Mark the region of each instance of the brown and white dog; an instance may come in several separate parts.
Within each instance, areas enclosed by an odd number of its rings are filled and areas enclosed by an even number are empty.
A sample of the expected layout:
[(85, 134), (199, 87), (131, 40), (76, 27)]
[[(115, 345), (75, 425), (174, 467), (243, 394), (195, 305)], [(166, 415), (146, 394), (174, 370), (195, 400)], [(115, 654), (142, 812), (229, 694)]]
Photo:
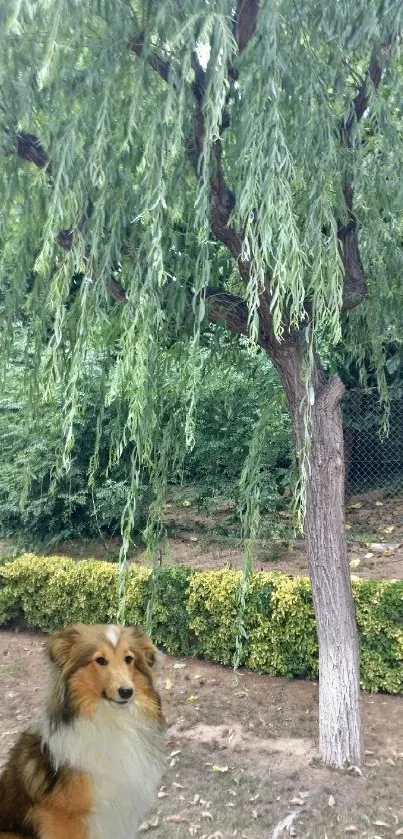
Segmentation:
[(141, 629), (112, 626), (87, 626), (78, 624), (56, 632), (48, 638), (48, 651), (51, 663), (50, 689), (44, 715), (19, 737), (0, 776), (0, 839), (132, 839), (154, 801), (164, 769), (163, 719), (160, 698), (155, 685), (153, 671), (158, 652)]

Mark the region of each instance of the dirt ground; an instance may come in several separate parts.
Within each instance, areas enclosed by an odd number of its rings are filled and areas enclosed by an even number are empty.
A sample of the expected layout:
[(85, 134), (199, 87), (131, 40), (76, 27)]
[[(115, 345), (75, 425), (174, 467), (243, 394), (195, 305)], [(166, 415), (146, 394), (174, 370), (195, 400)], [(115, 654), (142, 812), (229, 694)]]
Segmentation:
[[(361, 775), (354, 770), (342, 773), (322, 768), (316, 757), (317, 715), (317, 684), (276, 679), (245, 671), (234, 674), (232, 670), (194, 659), (178, 660), (166, 657), (160, 677), (160, 686), (167, 723), (168, 771), (159, 792), (157, 807), (143, 827), (144, 835), (161, 839), (182, 839), (192, 836), (202, 839), (277, 839), (283, 836), (311, 837), (322, 839), (354, 835), (370, 839), (403, 835), (403, 698), (380, 695), (363, 695), (366, 741), (366, 763)], [(17, 735), (37, 713), (42, 701), (45, 679), (43, 635), (0, 630), (0, 765)]]
[[(184, 564), (200, 569), (241, 568), (244, 560), (239, 534), (239, 527), (234, 514), (235, 505), (232, 501), (219, 500), (211, 503), (209, 512), (201, 511), (193, 501), (186, 499), (181, 503), (171, 501), (166, 505), (165, 522), (169, 534), (167, 551), (162, 557), (162, 564)], [(364, 578), (403, 579), (403, 494), (388, 497), (386, 491), (374, 491), (350, 499), (346, 507), (346, 524), (351, 572), (354, 576)], [(308, 574), (304, 541), (292, 541), (291, 532), (288, 539), (283, 536), (290, 524), (289, 513), (280, 511), (275, 523), (281, 535), (271, 535), (257, 542), (254, 571), (278, 570), (291, 574)], [(79, 557), (117, 558), (120, 544), (118, 538), (108, 542), (79, 540), (61, 543), (52, 547), (51, 553)], [(132, 551), (131, 561), (137, 564), (144, 564), (144, 551), (140, 545)]]

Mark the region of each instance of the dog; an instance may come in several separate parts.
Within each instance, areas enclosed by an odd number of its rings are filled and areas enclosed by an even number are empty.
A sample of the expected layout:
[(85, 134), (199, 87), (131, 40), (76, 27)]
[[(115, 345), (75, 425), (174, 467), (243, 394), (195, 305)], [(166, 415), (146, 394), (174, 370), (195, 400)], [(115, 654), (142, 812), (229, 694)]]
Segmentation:
[(47, 648), (51, 669), (48, 697), (42, 717), (21, 734), (9, 755), (0, 777), (0, 839), (133, 839), (146, 814), (154, 802), (165, 767), (164, 726), (160, 697), (155, 684), (155, 668), (159, 652), (140, 628), (75, 624), (48, 636)]

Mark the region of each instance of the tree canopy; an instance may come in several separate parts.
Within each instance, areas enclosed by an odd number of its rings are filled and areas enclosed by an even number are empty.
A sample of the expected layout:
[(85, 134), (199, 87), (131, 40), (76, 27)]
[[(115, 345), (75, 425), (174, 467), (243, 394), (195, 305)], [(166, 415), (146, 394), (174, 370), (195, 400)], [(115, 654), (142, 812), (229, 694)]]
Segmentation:
[[(162, 479), (164, 457), (183, 450), (182, 427), (188, 444), (192, 439), (192, 412), (204, 361), (199, 349), (200, 325), (207, 316), (267, 347), (271, 340), (259, 322), (263, 306), (269, 307), (272, 332), (281, 339), (285, 330), (303, 329), (308, 347), (322, 338), (330, 346), (339, 343), (344, 316), (344, 340), (358, 360), (372, 356), (382, 382), (384, 339), (396, 335), (401, 292), (403, 187), (395, 164), (403, 145), (401, 111), (403, 76), (397, 49), (403, 13), (398, 0), (325, 3), (288, 1), (258, 5), (254, 0), (205, 2), (36, 2), (5, 0), (0, 11), (4, 40), (0, 69), (2, 156), (0, 173), (2, 197), (0, 279), (4, 351), (10, 342), (14, 320), (27, 318), (36, 350), (30, 363), (46, 398), (64, 385), (65, 464), (73, 444), (81, 381), (95, 354), (100, 365), (100, 419), (103, 404), (123, 399), (125, 406), (113, 440), (111, 460), (118, 458), (127, 440), (135, 441), (132, 469), (133, 498), (141, 464), (149, 461), (156, 473), (156, 489)], [(177, 345), (183, 371), (183, 410), (164, 418), (163, 400), (166, 348), (185, 336)], [(359, 311), (342, 316), (365, 298)], [(309, 350), (307, 354), (307, 394), (309, 398)], [(130, 527), (132, 498), (125, 513)]]
[[(0, 127), (3, 145), (0, 172), (0, 299), (4, 322), (2, 355), (6, 357), (16, 323), (28, 323), (30, 380), (46, 398), (63, 389), (64, 466), (74, 443), (74, 424), (83, 406), (83, 384), (89, 364), (99, 366), (99, 405), (96, 439), (102, 432), (103, 405), (120, 405), (111, 441), (112, 464), (131, 442), (131, 487), (121, 520), (126, 543), (135, 514), (136, 490), (144, 464), (149, 467), (155, 498), (148, 530), (151, 546), (158, 541), (168, 462), (180, 464), (185, 444), (192, 443), (194, 408), (205, 362), (199, 339), (205, 320), (219, 322), (271, 356), (287, 394), (300, 459), (302, 503), (306, 504), (308, 553), (321, 646), (321, 718), (334, 734), (322, 737), (322, 753), (331, 764), (362, 760), (358, 701), (358, 650), (344, 530), (341, 414), (338, 405), (343, 389), (340, 379), (327, 373), (333, 349), (342, 341), (363, 368), (371, 357), (382, 389), (385, 341), (398, 337), (401, 301), (403, 180), (401, 176), (403, 68), (398, 50), (403, 28), (402, 0), (278, 0), (260, 3), (256, 0), (131, 0), (36, 0), (4, 0), (0, 10), (3, 44), (0, 66)], [(182, 399), (172, 413), (165, 393), (173, 356), (181, 373), (175, 382)], [(322, 586), (326, 557), (330, 583)]]

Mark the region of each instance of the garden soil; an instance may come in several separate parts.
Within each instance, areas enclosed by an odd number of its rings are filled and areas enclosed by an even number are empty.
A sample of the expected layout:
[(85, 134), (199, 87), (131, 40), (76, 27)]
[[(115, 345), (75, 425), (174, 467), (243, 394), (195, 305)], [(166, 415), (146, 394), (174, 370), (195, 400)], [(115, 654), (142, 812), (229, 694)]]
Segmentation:
[[(236, 517), (234, 502), (222, 500), (210, 501), (208, 512), (201, 510), (191, 496), (180, 503), (168, 502), (165, 512), (165, 524), (169, 535), (165, 552), (159, 559), (163, 565), (184, 564), (197, 569), (242, 569), (244, 557), (239, 536), (239, 522)], [(388, 496), (387, 492), (379, 490), (351, 498), (346, 505), (346, 524), (351, 574), (361, 579), (403, 579), (403, 494)], [(269, 532), (267, 538), (258, 540), (253, 565), (255, 571), (280, 571), (294, 575), (308, 575), (304, 541), (292, 539), (290, 514), (286, 511), (279, 511), (273, 519), (263, 518), (263, 528)], [(109, 541), (95, 540), (75, 540), (54, 545), (49, 553), (79, 558), (91, 556), (102, 559), (117, 559), (121, 541), (115, 538)], [(130, 561), (137, 564), (143, 564), (145, 560), (145, 550), (139, 545), (132, 550)], [(4, 544), (2, 552), (8, 552)]]
[[(193, 837), (200, 839), (280, 839), (288, 836), (326, 838), (356, 836), (368, 838), (403, 836), (403, 698), (368, 694), (362, 696), (365, 725), (366, 762), (361, 772), (353, 767), (344, 772), (325, 769), (317, 759), (317, 684), (272, 678), (245, 671), (237, 672), (196, 659), (175, 659), (166, 657), (160, 675), (160, 685), (167, 726), (168, 767), (154, 811), (143, 825), (141, 835), (163, 839)], [(41, 706), (46, 678), (43, 635), (14, 631), (0, 631), (0, 764), (19, 733), (37, 714)]]

